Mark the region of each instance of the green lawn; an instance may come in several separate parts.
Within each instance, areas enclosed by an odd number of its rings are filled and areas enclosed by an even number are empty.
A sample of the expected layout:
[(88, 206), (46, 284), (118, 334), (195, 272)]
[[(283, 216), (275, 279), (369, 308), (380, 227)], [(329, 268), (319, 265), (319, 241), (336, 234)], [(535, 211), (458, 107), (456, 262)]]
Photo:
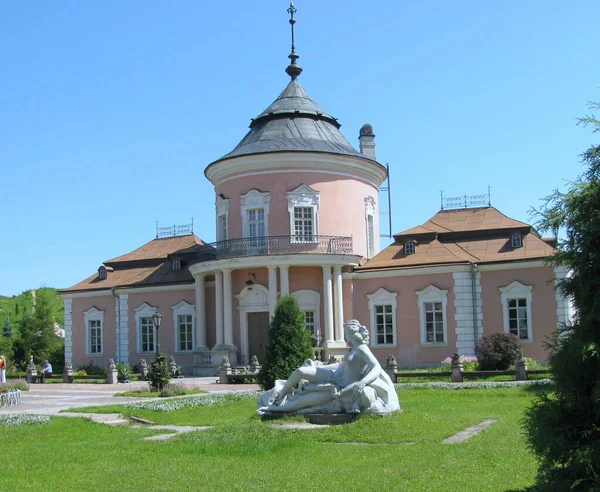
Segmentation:
[[(242, 400), (165, 412), (128, 407), (125, 412), (160, 423), (175, 423), (185, 425), (216, 425), (212, 430), (186, 434), (167, 441), (147, 442), (139, 438), (156, 433), (146, 428), (114, 428), (84, 420), (56, 417), (47, 425), (0, 429), (1, 442), (10, 442), (9, 451), (3, 454), (0, 480), (2, 490), (87, 490), (117, 491), (142, 490), (260, 490), (445, 491), (455, 489), (466, 491), (503, 491), (525, 487), (533, 482), (536, 462), (527, 450), (518, 423), (534, 395), (531, 389), (520, 387), (499, 389), (447, 390), (398, 390), (404, 413), (385, 418), (365, 416), (353, 424), (309, 431), (275, 429), (255, 416), (256, 401)], [(499, 421), (481, 434), (462, 444), (441, 445), (443, 439), (491, 417)], [(124, 411), (123, 407), (110, 406), (103, 411)]]

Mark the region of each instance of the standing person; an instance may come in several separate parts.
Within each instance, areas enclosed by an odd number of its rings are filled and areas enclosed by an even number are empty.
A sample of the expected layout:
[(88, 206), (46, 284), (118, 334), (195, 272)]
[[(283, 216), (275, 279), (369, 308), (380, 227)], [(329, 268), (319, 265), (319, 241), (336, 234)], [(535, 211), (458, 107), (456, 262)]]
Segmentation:
[(0, 354), (0, 383), (6, 383), (6, 361), (4, 356)]
[(45, 378), (52, 375), (52, 367), (48, 360), (44, 360), (43, 362), (43, 366), (41, 372), (40, 384), (45, 382)]

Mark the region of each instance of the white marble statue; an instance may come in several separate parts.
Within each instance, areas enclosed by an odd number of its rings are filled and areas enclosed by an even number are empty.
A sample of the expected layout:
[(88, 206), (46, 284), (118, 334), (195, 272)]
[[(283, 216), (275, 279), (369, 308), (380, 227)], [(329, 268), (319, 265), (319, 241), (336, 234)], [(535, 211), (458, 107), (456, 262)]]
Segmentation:
[(356, 320), (349, 320), (344, 325), (345, 336), (351, 348), (350, 352), (343, 362), (324, 365), (320, 362), (308, 360), (291, 375), (288, 380), (277, 380), (274, 388), (264, 393), (259, 399), (259, 415), (279, 412), (288, 413), (390, 413), (400, 411), (400, 404), (392, 381), (371, 352), (368, 346), (369, 338), (368, 330)]

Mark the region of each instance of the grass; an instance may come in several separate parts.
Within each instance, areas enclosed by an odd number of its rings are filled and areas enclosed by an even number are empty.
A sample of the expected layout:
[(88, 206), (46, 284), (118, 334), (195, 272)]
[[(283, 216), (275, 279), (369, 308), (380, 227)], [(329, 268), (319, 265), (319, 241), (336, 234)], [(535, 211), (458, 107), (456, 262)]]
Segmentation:
[[(531, 484), (536, 470), (535, 462), (522, 437), (519, 421), (536, 393), (532, 388), (515, 387), (483, 390), (398, 390), (404, 413), (384, 418), (365, 416), (350, 425), (307, 431), (277, 429), (255, 416), (256, 400), (232, 397), (210, 406), (186, 407), (169, 412), (119, 406), (101, 407), (104, 412), (116, 411), (149, 419), (159, 424), (214, 425), (212, 430), (190, 433), (164, 442), (146, 442), (139, 438), (156, 433), (147, 428), (113, 428), (84, 420), (53, 417), (50, 424), (0, 429), (2, 441), (10, 442), (10, 452), (3, 455), (2, 489), (87, 490), (119, 491), (154, 490), (356, 490), (446, 491), (450, 489), (481, 491), (502, 491), (521, 488)], [(499, 419), (491, 428), (463, 443), (444, 446), (441, 441), (459, 431), (490, 418)], [(37, 450), (43, 450), (44, 459), (37, 459)]]
[[(178, 387), (175, 391), (166, 389), (162, 393), (161, 391), (141, 390), (143, 389), (117, 393), (113, 396), (120, 397), (129, 397), (152, 398), (164, 397), (189, 395), (198, 394), (203, 394), (208, 392), (198, 388), (188, 388)], [(169, 394), (174, 392), (178, 394)]]

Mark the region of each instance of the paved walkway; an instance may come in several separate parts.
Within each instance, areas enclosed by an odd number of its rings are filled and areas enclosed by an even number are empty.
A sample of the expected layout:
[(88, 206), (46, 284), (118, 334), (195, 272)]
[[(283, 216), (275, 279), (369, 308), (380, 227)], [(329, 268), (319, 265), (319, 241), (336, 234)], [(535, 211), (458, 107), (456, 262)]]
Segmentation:
[[(103, 384), (67, 384), (61, 383), (31, 384), (29, 391), (22, 392), (22, 405), (0, 408), (0, 414), (18, 413), (56, 415), (62, 410), (66, 410), (70, 408), (119, 404), (140, 400), (139, 398), (121, 397), (114, 397), (113, 394), (147, 387), (148, 382), (134, 382), (113, 385)], [(218, 378), (214, 377), (207, 377), (203, 378), (184, 378), (176, 381), (177, 383), (211, 392), (223, 392), (256, 390), (260, 387), (255, 384), (217, 384)]]

